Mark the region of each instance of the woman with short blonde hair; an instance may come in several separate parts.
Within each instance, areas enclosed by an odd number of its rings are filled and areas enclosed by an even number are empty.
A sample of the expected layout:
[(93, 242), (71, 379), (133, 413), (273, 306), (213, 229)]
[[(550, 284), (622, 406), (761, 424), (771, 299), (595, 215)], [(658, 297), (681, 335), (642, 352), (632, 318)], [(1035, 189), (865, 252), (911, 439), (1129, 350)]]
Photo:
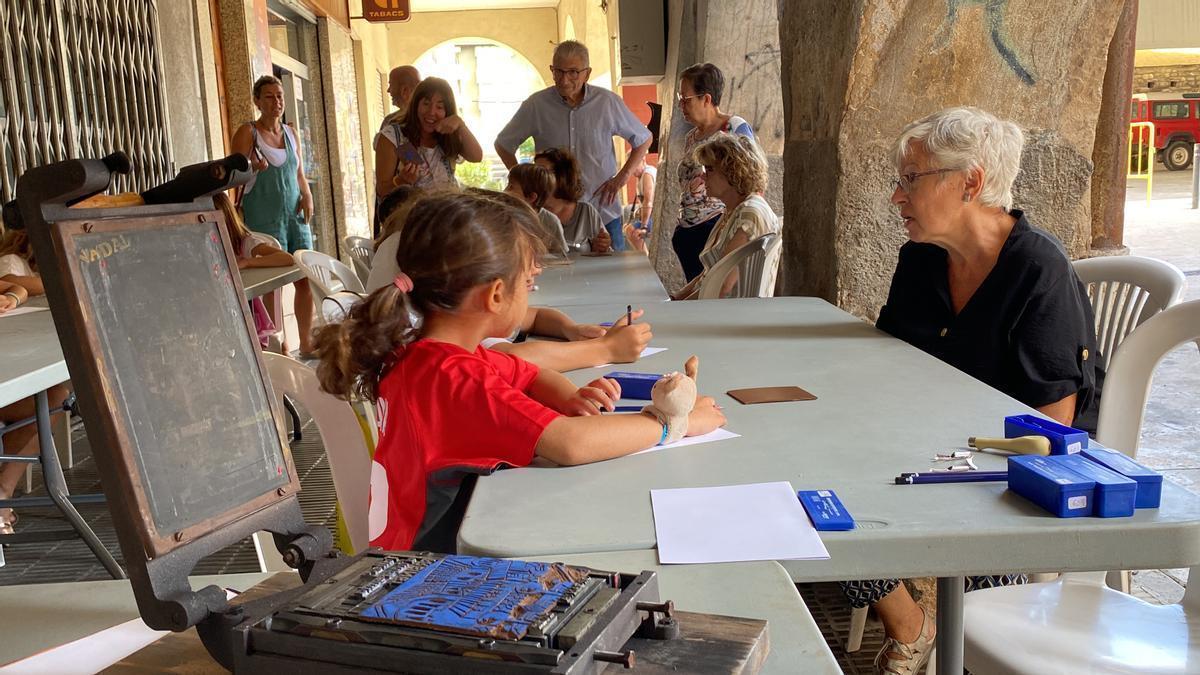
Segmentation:
[[(779, 232), (780, 227), (778, 218), (762, 195), (768, 185), (768, 165), (764, 154), (753, 138), (719, 132), (708, 140), (697, 146), (692, 154), (694, 160), (702, 169), (707, 195), (723, 203), (725, 210), (709, 235), (699, 257), (703, 270), (672, 297), (677, 300), (691, 299), (695, 297), (709, 270), (720, 260), (742, 246), (765, 235)], [(721, 297), (729, 295), (739, 280), (738, 270), (733, 270), (721, 285)]]

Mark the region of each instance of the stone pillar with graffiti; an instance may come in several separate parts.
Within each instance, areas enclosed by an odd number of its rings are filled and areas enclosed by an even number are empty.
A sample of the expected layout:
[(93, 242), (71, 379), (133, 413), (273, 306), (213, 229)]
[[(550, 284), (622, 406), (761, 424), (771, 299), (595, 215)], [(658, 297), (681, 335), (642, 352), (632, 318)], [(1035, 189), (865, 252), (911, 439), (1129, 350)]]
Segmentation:
[(684, 120), (677, 103), (677, 74), (694, 63), (711, 62), (721, 69), (727, 81), (720, 109), (744, 118), (751, 124), (770, 164), (770, 181), (765, 197), (779, 215), (784, 215), (783, 149), (784, 145), (783, 99), (780, 90), (780, 48), (776, 0), (750, 0), (738, 3), (722, 3), (691, 0), (672, 0), (668, 3), (670, 34), (668, 40), (666, 76), (660, 85), (659, 100), (664, 104), (661, 123), (660, 158), (654, 209), (654, 232), (650, 258), (667, 288), (676, 289), (683, 285), (684, 279), (671, 245), (671, 237), (678, 217), (680, 194), (677, 172), (682, 156), (684, 136), (690, 128)]
[(1025, 210), (1034, 223), (1058, 236), (1074, 258), (1087, 254), (1092, 237), (1092, 160), (1109, 46), (1124, 2), (1081, 0), (1066, 3), (1041, 0), (850, 0), (834, 3), (817, 0), (784, 0), (779, 7), (786, 130), (784, 193), (787, 216), (783, 270), (787, 294), (820, 295), (861, 316), (873, 317), (885, 298), (896, 255), (906, 236), (889, 198), (895, 172), (889, 158), (893, 141), (906, 123), (948, 106), (971, 104), (1018, 123), (1026, 130), (1027, 143), (1015, 189), (1017, 206)]

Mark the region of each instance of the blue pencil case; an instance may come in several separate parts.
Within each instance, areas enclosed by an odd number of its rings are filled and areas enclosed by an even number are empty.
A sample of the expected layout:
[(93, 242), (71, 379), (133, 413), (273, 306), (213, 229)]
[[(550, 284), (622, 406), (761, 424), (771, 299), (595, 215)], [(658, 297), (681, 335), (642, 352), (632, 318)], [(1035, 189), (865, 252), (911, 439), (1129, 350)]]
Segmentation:
[(1005, 417), (1004, 424), (1006, 438), (1014, 438), (1032, 435), (1044, 436), (1051, 441), (1051, 455), (1060, 455), (1076, 453), (1088, 447), (1088, 436), (1087, 432), (1076, 429), (1033, 415), (1017, 415)]
[(1061, 518), (1089, 516), (1093, 511), (1095, 481), (1080, 474), (1050, 457), (1034, 455), (1017, 455), (1008, 458), (1008, 488), (1023, 497)]
[(617, 381), (621, 388), (621, 398), (628, 399), (650, 400), (652, 387), (663, 376), (659, 374), (634, 372), (613, 372), (605, 375), (605, 377)]
[(1133, 516), (1138, 486), (1136, 482), (1100, 464), (1093, 462), (1080, 454), (1053, 456), (1051, 459), (1075, 471), (1081, 475), (1095, 482), (1093, 506), (1093, 516), (1105, 518)]
[(1080, 453), (1086, 458), (1137, 482), (1135, 508), (1158, 508), (1160, 504), (1163, 475), (1142, 465), (1120, 452), (1093, 445)]

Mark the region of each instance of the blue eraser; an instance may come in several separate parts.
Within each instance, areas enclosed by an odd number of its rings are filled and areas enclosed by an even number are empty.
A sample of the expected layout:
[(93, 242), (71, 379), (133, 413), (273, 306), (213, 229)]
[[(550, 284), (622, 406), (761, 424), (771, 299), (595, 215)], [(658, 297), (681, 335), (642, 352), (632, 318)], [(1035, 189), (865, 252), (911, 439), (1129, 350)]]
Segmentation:
[(602, 322), (597, 325), (604, 327), (611, 327), (615, 324), (612, 322)]
[(855, 522), (834, 492), (830, 490), (805, 490), (797, 492), (797, 496), (811, 519), (817, 531), (843, 531), (855, 529)]
[(1095, 482), (1049, 457), (1034, 455), (1019, 455), (1008, 457), (1008, 489), (1031, 501), (1060, 518), (1092, 516), (1095, 486)]
[(1004, 418), (1005, 438), (1014, 438), (1032, 435), (1044, 436), (1051, 441), (1051, 455), (1059, 455), (1076, 453), (1088, 447), (1089, 438), (1087, 432), (1070, 427), (1033, 415), (1017, 415)]
[(651, 400), (651, 391), (654, 384), (661, 378), (662, 374), (631, 372), (613, 372), (603, 376), (618, 382), (621, 388), (621, 398), (630, 399)]
[(1135, 508), (1158, 508), (1160, 504), (1163, 475), (1142, 465), (1120, 452), (1094, 445), (1081, 452), (1082, 456), (1092, 461), (1135, 481), (1137, 484)]
[(1068, 455), (1052, 456), (1051, 458), (1095, 482), (1093, 509), (1093, 516), (1106, 518), (1113, 517), (1127, 517), (1133, 515), (1138, 487), (1136, 482), (1122, 475), (1088, 459), (1077, 453)]

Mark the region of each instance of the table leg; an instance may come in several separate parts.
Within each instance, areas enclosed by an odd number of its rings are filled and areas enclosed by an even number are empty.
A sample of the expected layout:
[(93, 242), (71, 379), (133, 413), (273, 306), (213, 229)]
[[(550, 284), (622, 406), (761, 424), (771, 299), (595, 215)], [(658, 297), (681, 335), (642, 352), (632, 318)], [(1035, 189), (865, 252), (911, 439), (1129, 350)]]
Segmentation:
[(80, 515), (71, 502), (52, 434), (47, 392), (43, 391), (35, 395), (37, 425), (43, 477), (47, 492), (57, 507), (66, 517), (71, 525), (93, 552), (114, 579), (125, 579), (126, 575), (115, 559)]
[(964, 628), (963, 616), (964, 602), (964, 577), (938, 577), (937, 582), (937, 615), (936, 658), (938, 675), (963, 675)]

